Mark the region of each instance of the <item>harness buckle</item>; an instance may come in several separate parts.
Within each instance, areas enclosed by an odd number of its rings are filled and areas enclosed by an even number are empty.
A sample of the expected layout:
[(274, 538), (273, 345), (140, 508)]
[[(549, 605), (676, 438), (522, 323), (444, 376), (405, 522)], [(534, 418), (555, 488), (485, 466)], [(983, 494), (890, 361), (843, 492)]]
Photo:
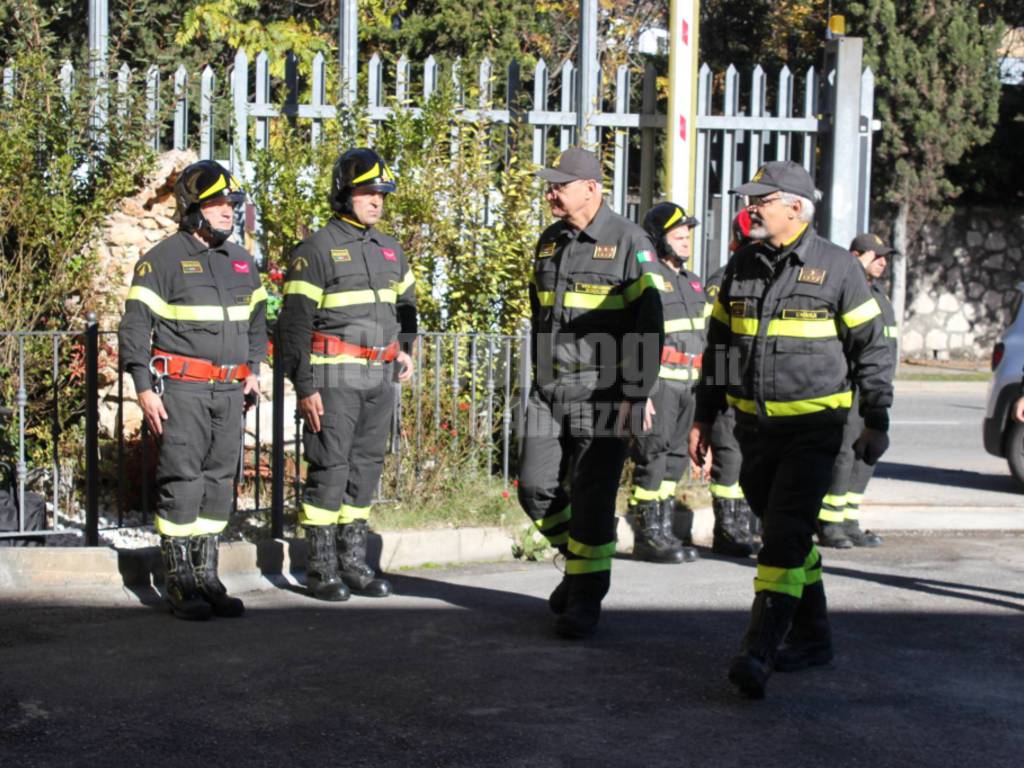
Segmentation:
[[(164, 389), (164, 380), (168, 374), (170, 357), (165, 355), (156, 355), (151, 358), (148, 368), (153, 379), (153, 392), (159, 396), (162, 396)], [(162, 362), (163, 370), (161, 371), (157, 366), (157, 362)]]

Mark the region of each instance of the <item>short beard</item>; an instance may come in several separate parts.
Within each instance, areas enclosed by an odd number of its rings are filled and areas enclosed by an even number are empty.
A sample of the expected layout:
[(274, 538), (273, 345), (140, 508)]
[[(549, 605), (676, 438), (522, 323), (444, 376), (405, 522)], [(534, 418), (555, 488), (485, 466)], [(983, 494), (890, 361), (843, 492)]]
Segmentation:
[(768, 238), (769, 234), (763, 223), (758, 223), (752, 222), (747, 238), (758, 240), (763, 240)]

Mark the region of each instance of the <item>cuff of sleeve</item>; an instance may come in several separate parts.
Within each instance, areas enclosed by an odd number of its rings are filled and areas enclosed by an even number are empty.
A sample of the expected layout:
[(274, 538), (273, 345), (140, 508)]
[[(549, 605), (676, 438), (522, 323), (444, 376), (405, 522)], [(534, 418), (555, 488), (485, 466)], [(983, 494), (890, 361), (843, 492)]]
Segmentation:
[(311, 380), (310, 382), (294, 383), (297, 398), (301, 400), (316, 393), (317, 389), (313, 385)]
[(145, 368), (141, 366), (137, 366), (132, 368), (130, 372), (136, 392), (139, 393), (152, 389), (152, 377), (149, 371)]
[(889, 419), (888, 410), (884, 408), (873, 408), (865, 411), (864, 416), (865, 427), (883, 432), (887, 432), (889, 425)]

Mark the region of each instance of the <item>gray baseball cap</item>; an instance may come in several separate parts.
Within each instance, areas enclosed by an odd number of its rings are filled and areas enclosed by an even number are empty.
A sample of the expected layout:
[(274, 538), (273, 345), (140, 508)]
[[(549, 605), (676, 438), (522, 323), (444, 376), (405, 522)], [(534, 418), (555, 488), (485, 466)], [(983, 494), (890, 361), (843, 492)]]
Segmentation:
[(791, 161), (772, 161), (761, 166), (750, 181), (730, 191), (730, 193), (747, 196), (758, 196), (765, 195), (778, 191), (794, 194), (813, 201), (815, 197), (815, 188), (813, 180), (807, 171), (798, 163)]
[(544, 180), (553, 183), (565, 183), (581, 179), (602, 181), (602, 171), (600, 161), (594, 153), (576, 147), (565, 150), (553, 166), (536, 171), (535, 175)]

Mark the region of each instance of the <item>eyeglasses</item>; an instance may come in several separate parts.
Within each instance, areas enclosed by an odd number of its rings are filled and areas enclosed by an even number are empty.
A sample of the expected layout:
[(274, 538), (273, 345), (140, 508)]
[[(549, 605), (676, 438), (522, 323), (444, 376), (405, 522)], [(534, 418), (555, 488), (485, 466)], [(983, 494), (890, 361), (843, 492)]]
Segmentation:
[(748, 207), (764, 207), (780, 200), (782, 196), (778, 194), (772, 193), (776, 195), (773, 197), (769, 195), (763, 196), (752, 196), (748, 197)]
[(556, 183), (549, 183), (545, 186), (544, 193), (549, 194), (553, 193), (558, 194), (562, 192), (567, 187), (583, 179), (574, 179), (566, 182)]

